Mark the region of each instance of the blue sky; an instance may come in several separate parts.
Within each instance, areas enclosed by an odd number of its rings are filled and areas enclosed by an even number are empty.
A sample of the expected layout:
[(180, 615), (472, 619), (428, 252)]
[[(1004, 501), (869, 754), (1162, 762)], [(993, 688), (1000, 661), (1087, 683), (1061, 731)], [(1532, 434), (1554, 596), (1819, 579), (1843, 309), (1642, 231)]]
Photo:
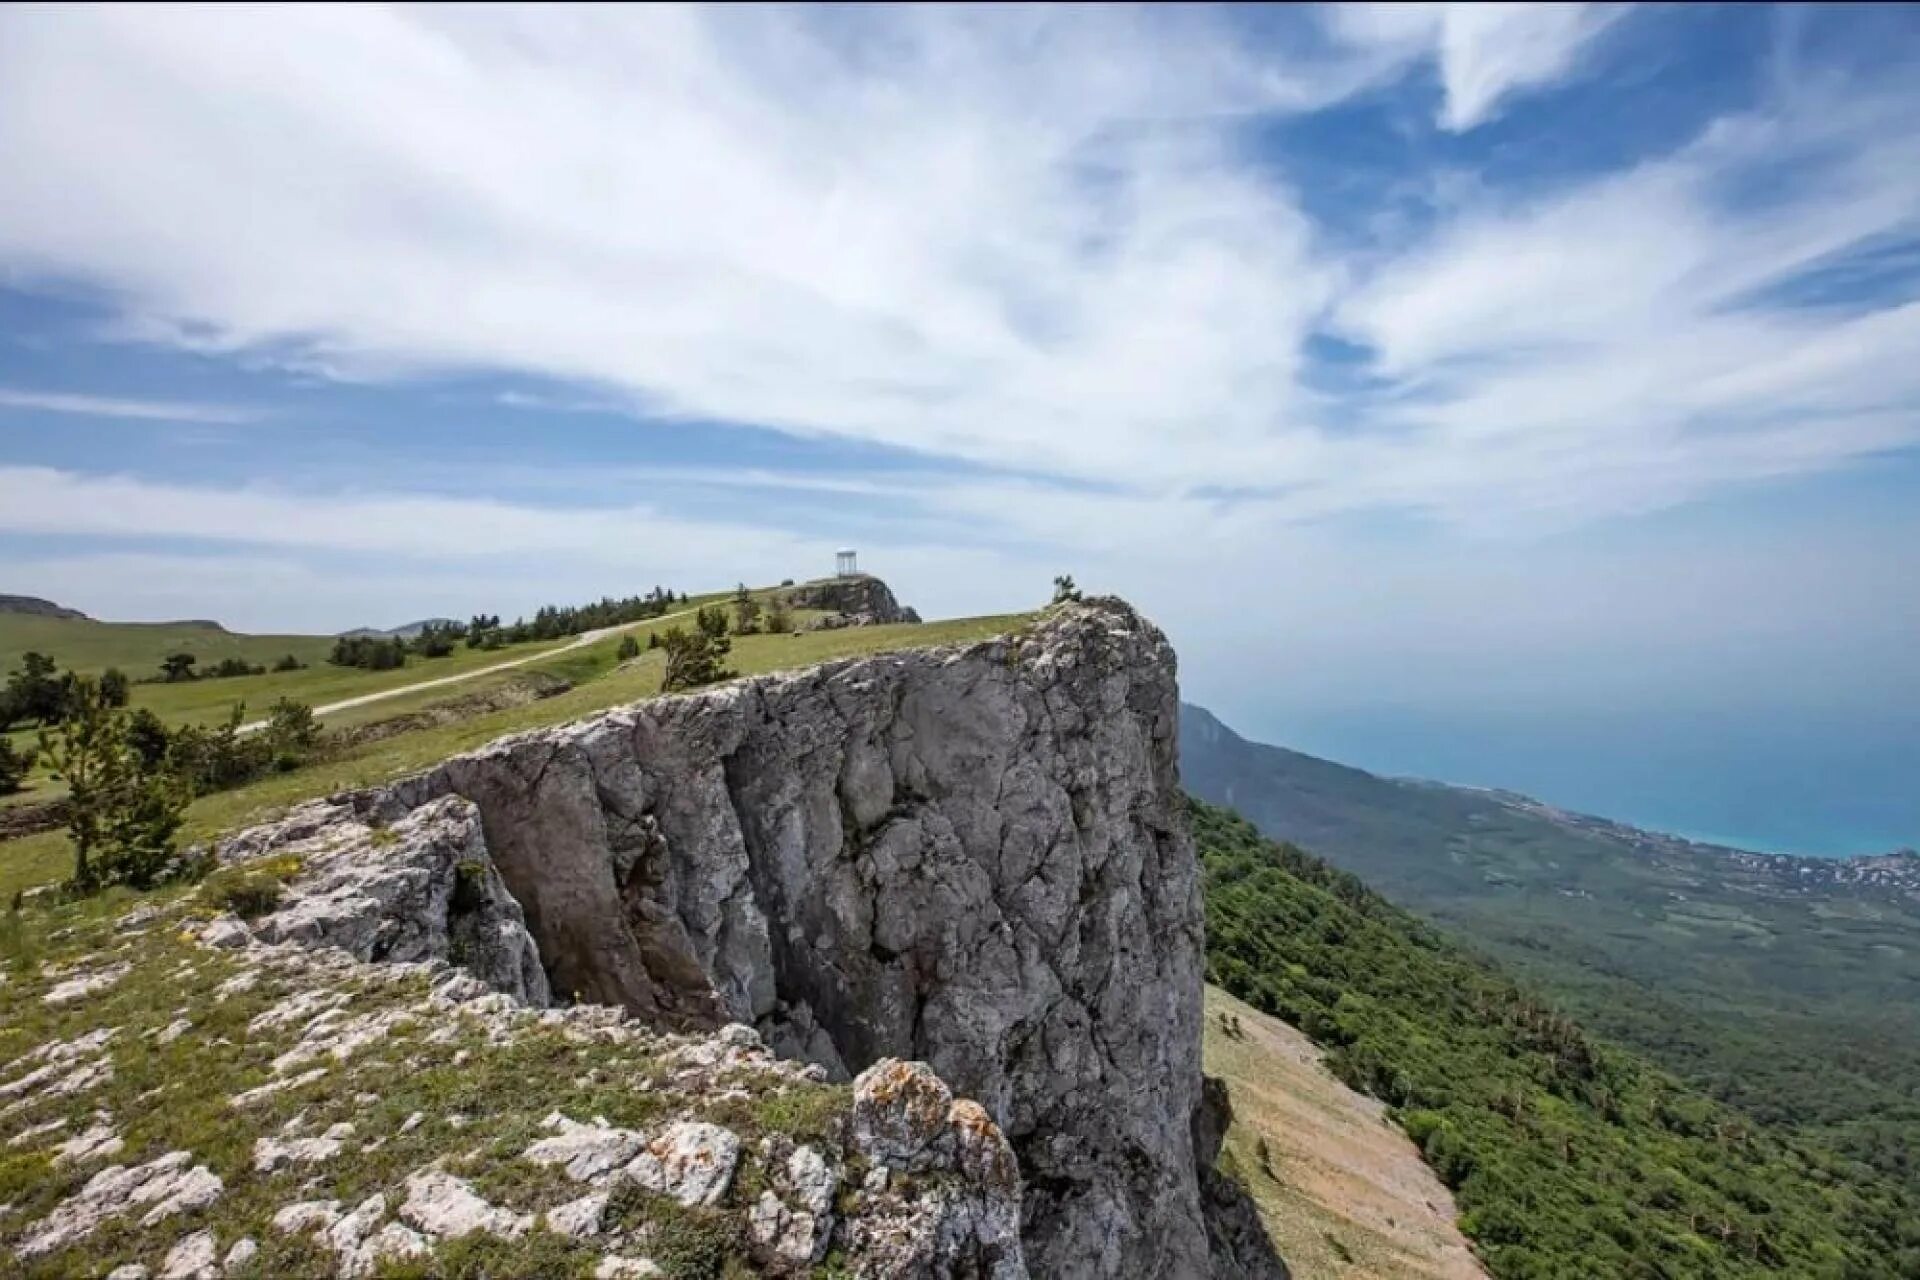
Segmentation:
[[(640, 589), (810, 575), (847, 543), (926, 612), (1023, 608), (1062, 570), (1141, 602), (1180, 642), (1186, 689), (1250, 732), (1379, 764), (1519, 786), (1526, 756), (1416, 750), (1493, 713), (1540, 727), (1608, 720), (1588, 744), (1665, 735), (1681, 716), (1833, 727), (1920, 762), (1920, 45), (1915, 9), (1570, 6), (1287, 9), (289, 10), (6, 9), (0, 22), (0, 400), (0, 589), (50, 595), (104, 617), (219, 616), (237, 628), (325, 630)], [(1920, 840), (1920, 812), (1895, 808), (1846, 841)], [(1810, 769), (1860, 773), (1839, 756), (1785, 752)], [(1563, 770), (1585, 747), (1542, 737)]]

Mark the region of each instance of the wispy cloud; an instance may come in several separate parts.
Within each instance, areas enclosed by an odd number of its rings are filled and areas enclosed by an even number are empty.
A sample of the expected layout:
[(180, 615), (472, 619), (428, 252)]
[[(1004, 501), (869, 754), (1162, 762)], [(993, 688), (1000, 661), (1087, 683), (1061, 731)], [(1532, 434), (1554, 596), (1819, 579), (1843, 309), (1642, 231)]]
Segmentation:
[[(1585, 72), (1616, 7), (1337, 10), (1323, 26), (1254, 42), (1219, 12), (860, 9), (569, 11), (322, 9), (229, 12), (13, 9), (0, 18), (0, 165), (38, 175), (0, 207), (0, 266), (111, 287), (143, 334), (365, 378), (441, 369), (509, 371), (644, 404), (651, 414), (884, 444), (1037, 479), (937, 493), (935, 514), (968, 500), (1037, 532), (1126, 526), (1152, 513), (1241, 530), (1383, 508), (1484, 527), (1565, 523), (1684, 502), (1754, 480), (1825, 472), (1920, 439), (1915, 311), (1899, 296), (1835, 319), (1753, 301), (1836, 254), (1913, 231), (1920, 207), (1910, 90), (1793, 82), (1661, 158), (1514, 199), (1442, 172), (1416, 174), (1435, 216), (1419, 234), (1351, 249), (1305, 211), (1283, 166), (1249, 145), (1243, 123), (1314, 111), (1429, 62), (1440, 70), (1445, 128), (1468, 131)], [(1313, 342), (1331, 331), (1352, 342), (1366, 389), (1334, 396), (1317, 379)], [(1194, 496), (1223, 489), (1266, 495), (1233, 503)]]
[(1511, 99), (1568, 77), (1576, 71), (1580, 54), (1593, 40), (1627, 12), (1629, 5), (1565, 3), (1515, 4), (1466, 3), (1404, 4), (1345, 4), (1333, 10), (1333, 28), (1348, 41), (1410, 59), (1430, 58), (1437, 64), (1444, 95), (1439, 121), (1447, 130), (1466, 131), (1489, 120)]
[(253, 407), (163, 400), (135, 399), (74, 393), (38, 391), (0, 386), (0, 410), (8, 409), (66, 414), (91, 417), (218, 425), (238, 425), (257, 421), (265, 416), (263, 411)]

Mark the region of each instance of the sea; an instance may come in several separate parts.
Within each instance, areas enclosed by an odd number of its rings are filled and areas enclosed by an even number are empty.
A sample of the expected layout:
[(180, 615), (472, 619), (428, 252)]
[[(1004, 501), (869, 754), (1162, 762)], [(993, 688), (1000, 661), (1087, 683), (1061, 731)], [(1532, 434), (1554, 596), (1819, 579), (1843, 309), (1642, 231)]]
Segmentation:
[(1362, 710), (1272, 712), (1246, 724), (1228, 720), (1242, 735), (1383, 774), (1514, 790), (1562, 807), (1650, 829), (1760, 852), (1841, 857), (1920, 847), (1920, 717), (1787, 715), (1770, 711), (1648, 711), (1613, 714), (1529, 714), (1522, 707), (1465, 712), (1377, 708)]

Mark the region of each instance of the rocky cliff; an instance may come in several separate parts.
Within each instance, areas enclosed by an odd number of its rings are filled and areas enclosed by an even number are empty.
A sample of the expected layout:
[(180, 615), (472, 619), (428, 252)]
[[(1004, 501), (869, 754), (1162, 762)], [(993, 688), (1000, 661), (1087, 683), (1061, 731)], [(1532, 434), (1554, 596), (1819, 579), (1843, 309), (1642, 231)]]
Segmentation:
[[(964, 649), (900, 652), (648, 702), (575, 724), (506, 739), (390, 786), (315, 804), (227, 844), (223, 858), (385, 846), (421, 865), (419, 888), (353, 887), (353, 874), (323, 873), (263, 926), (270, 936), (340, 936), (362, 958), (455, 959), (517, 999), (614, 1004), (644, 1022), (686, 1034), (746, 1023), (777, 1049), (845, 1079), (885, 1059), (924, 1060), (957, 1095), (978, 1100), (1019, 1159), (1025, 1266), (1042, 1276), (1200, 1276), (1210, 1272), (1208, 1204), (1231, 1199), (1230, 1189), (1202, 1185), (1225, 1119), (1202, 1101), (1200, 1062), (1202, 931), (1198, 879), (1176, 774), (1176, 668), (1164, 636), (1121, 602), (1093, 601), (1059, 608), (1025, 631)], [(1278, 1264), (1238, 1239), (1220, 1266), (1230, 1274), (1278, 1273)], [(343, 899), (396, 901), (376, 927), (340, 925)]]

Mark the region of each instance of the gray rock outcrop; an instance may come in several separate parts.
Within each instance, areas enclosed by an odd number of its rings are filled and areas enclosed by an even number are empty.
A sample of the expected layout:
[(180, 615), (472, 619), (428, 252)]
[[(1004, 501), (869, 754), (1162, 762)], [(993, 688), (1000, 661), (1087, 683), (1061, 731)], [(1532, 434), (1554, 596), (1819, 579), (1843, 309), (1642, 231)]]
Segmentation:
[(811, 629), (832, 629), (850, 626), (882, 625), (900, 623), (919, 623), (921, 619), (915, 610), (900, 604), (884, 581), (871, 575), (855, 574), (803, 584), (788, 592), (788, 602), (793, 608), (828, 611), (828, 616), (813, 623)]
[[(777, 1048), (848, 1078), (885, 1059), (920, 1059), (1011, 1143), (1023, 1184), (1021, 1233), (1026, 1265), (1046, 1276), (1203, 1276), (1210, 1271), (1200, 1065), (1202, 922), (1197, 869), (1177, 778), (1175, 660), (1163, 636), (1124, 603), (1101, 599), (1059, 607), (1026, 630), (964, 648), (880, 655), (643, 703), (570, 725), (504, 739), (388, 787), (342, 796), (289, 817), (304, 835), (247, 833), (233, 847), (252, 853), (379, 829), (407, 837), (384, 851), (410, 859), (424, 832), (499, 879), (523, 915), (556, 998), (615, 1005), (654, 1025), (692, 1032), (747, 1022)], [(483, 978), (534, 999), (536, 983), (499, 964)], [(787, 1231), (786, 1220), (768, 1206), (769, 1239)]]

